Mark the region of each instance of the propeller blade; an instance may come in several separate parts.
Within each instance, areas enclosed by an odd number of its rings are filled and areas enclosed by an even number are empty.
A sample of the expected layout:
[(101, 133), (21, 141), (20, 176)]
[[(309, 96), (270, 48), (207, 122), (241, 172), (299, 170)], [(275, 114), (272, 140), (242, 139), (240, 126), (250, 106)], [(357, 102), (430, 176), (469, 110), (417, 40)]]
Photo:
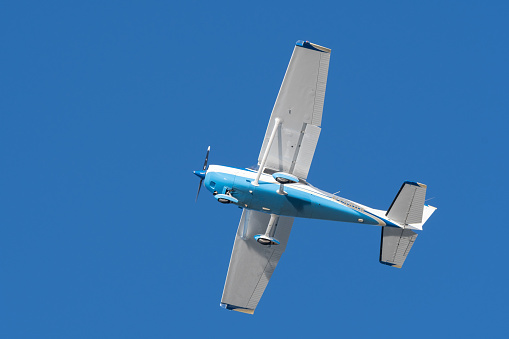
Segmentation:
[[(201, 177), (198, 190), (195, 201), (196, 203), (201, 189), (205, 174), (203, 173), (204, 172), (200, 173), (197, 171), (193, 172), (197, 175)], [(208, 162), (208, 158), (210, 151), (210, 146), (208, 146), (206, 156), (202, 170), (206, 172)], [(200, 174), (197, 174), (198, 173)]]
[(210, 145), (207, 150), (205, 161), (203, 166), (203, 170), (206, 170), (208, 161), (208, 158), (210, 150)]
[(195, 201), (196, 203), (200, 192), (203, 180), (204, 179), (201, 179), (199, 185), (198, 191), (196, 197)]

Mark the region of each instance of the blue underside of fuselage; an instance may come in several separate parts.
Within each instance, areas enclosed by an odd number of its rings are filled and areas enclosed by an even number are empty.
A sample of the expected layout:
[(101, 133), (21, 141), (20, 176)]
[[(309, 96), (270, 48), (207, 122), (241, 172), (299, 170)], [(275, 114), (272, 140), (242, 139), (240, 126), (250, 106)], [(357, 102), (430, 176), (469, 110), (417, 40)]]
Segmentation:
[(298, 184), (290, 184), (283, 186), (287, 194), (283, 195), (278, 194), (279, 184), (260, 181), (258, 186), (255, 186), (251, 183), (252, 179), (239, 175), (217, 172), (208, 172), (204, 182), (206, 188), (213, 193), (223, 194), (227, 191), (231, 191), (232, 196), (238, 199), (238, 206), (267, 213), (293, 217), (320, 219), (338, 221), (379, 225), (379, 222), (373, 218), (366, 212), (363, 213), (317, 193), (312, 193), (303, 191), (296, 188)]

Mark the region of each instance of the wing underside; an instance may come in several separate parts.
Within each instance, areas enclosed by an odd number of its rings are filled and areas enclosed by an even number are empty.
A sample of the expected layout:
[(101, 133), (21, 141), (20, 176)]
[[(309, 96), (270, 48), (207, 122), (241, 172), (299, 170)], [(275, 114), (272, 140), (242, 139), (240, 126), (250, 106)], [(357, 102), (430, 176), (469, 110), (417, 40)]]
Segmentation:
[(260, 244), (254, 239), (254, 235), (265, 233), (271, 215), (260, 212), (244, 209), (242, 215), (238, 228), (235, 240), (221, 302), (222, 306), (229, 309), (252, 314), (257, 306), (264, 291), (278, 262), (286, 247), (290, 233), (294, 218), (280, 216), (276, 226), (275, 236), (281, 243), (276, 246), (264, 246)]
[[(280, 120), (264, 167), (277, 171), (289, 173), (306, 180), (319, 137), (330, 56), (330, 49), (325, 48), (308, 42), (298, 41), (295, 47), (272, 112), (258, 160), (260, 165), (276, 122), (276, 117)], [(242, 214), (235, 240), (223, 293), (221, 304), (225, 308), (246, 313), (253, 313), (286, 247), (294, 218), (280, 216), (277, 222), (274, 237), (280, 241), (280, 245), (263, 246), (254, 239), (255, 234), (265, 234), (270, 218), (269, 214), (245, 209)]]
[(283, 122), (279, 125), (275, 140), (270, 149), (265, 167), (275, 170), (293, 174), (306, 180), (320, 133), (323, 108), (330, 57), (330, 49), (307, 42), (298, 41), (295, 47), (282, 84), (271, 115), (258, 161), (260, 164), (277, 117)]

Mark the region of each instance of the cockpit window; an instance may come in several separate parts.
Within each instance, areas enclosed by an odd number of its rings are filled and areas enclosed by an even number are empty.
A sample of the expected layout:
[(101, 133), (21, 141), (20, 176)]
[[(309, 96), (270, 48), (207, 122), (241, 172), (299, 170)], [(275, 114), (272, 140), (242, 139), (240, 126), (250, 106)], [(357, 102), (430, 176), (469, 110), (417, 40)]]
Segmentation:
[(216, 185), (217, 184), (213, 181), (211, 181), (210, 184), (211, 188), (213, 188), (214, 189)]

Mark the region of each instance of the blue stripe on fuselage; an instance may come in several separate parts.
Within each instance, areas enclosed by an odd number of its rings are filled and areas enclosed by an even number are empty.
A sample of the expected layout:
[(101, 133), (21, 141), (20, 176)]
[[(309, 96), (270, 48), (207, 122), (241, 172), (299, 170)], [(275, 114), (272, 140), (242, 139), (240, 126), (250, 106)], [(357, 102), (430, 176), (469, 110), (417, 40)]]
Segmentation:
[[(278, 194), (279, 184), (270, 182), (260, 181), (258, 186), (254, 186), (250, 183), (254, 180), (246, 175), (251, 175), (254, 173), (246, 169), (234, 168), (229, 168), (236, 171), (237, 176), (230, 173), (214, 172), (208, 171), (205, 181), (205, 186), (212, 192), (224, 193), (226, 189), (233, 189), (232, 194), (238, 201), (237, 205), (246, 208), (268, 213), (294, 217), (309, 218), (349, 222), (360, 223), (359, 219), (362, 219), (362, 223), (375, 225), (379, 225), (378, 221), (369, 215), (367, 211), (360, 211), (349, 207), (322, 194), (313, 191), (311, 187), (301, 184), (288, 184), (284, 188), (288, 195), (282, 195)], [(305, 187), (305, 191), (301, 189)]]

